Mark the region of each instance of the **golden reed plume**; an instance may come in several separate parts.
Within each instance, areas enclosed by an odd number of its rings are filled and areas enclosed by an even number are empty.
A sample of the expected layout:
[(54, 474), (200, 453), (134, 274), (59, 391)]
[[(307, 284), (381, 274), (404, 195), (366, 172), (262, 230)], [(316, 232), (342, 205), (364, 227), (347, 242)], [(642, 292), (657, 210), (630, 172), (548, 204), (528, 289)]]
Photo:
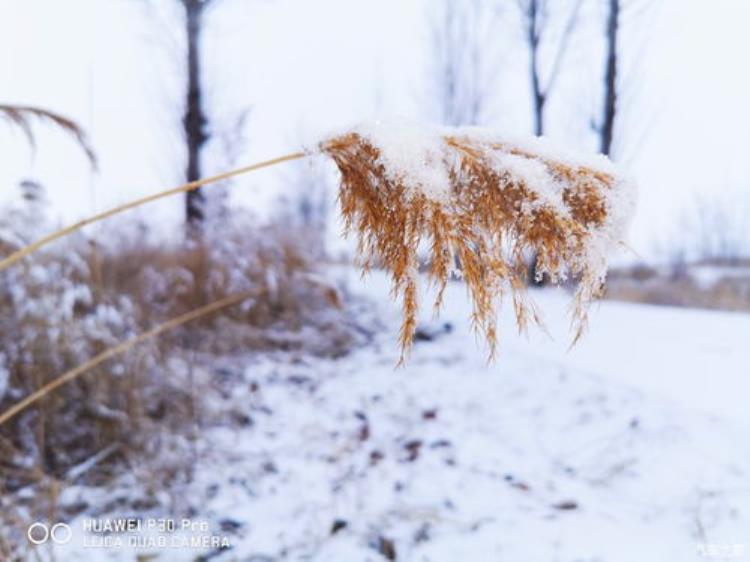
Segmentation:
[(453, 273), (465, 281), (473, 303), (472, 324), (486, 339), (493, 357), (497, 345), (496, 305), (507, 292), (512, 296), (518, 327), (523, 330), (529, 322), (540, 322), (533, 305), (526, 297), (528, 255), (537, 256), (536, 276), (546, 275), (555, 283), (572, 276), (579, 279), (574, 316), (577, 340), (585, 326), (588, 303), (601, 293), (609, 252), (621, 240), (633, 207), (628, 182), (619, 178), (603, 156), (584, 163), (562, 156), (541, 140), (515, 144), (502, 141), (479, 129), (443, 129), (424, 133), (377, 125), (362, 127), (324, 141), (319, 148), (333, 159), (341, 172), (340, 203), (347, 230), (358, 235), (358, 250), (365, 270), (376, 263), (391, 274), (393, 292), (403, 300), (403, 321), (400, 333), (402, 361), (412, 342), (417, 322), (419, 257), (426, 254), (426, 275), (438, 288), (435, 306), (439, 309), (447, 282)]

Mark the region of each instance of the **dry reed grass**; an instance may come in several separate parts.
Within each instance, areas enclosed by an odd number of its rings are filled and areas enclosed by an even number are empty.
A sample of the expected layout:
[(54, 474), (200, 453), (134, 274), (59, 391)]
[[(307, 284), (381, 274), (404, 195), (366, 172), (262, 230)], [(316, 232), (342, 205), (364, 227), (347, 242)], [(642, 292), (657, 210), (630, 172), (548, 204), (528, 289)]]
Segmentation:
[(74, 139), (84, 152), (93, 167), (96, 168), (97, 160), (93, 149), (89, 143), (86, 135), (82, 128), (74, 121), (62, 115), (40, 107), (0, 104), (0, 116), (19, 128), (23, 132), (32, 148), (36, 146), (35, 138), (32, 127), (32, 120), (35, 119), (52, 124), (68, 134)]
[[(448, 181), (447, 193), (435, 196), (442, 186), (427, 185), (432, 179), (416, 184), (382, 154), (389, 149), (355, 130), (320, 142), (319, 150), (333, 159), (341, 173), (340, 203), (348, 232), (355, 230), (359, 238), (358, 249), (366, 271), (376, 260), (391, 273), (394, 294), (403, 298), (404, 318), (400, 332), (401, 361), (412, 343), (418, 310), (417, 295), (418, 252), (423, 243), (429, 244), (429, 278), (439, 286), (435, 307), (439, 310), (444, 290), (451, 273), (458, 273), (467, 283), (473, 302), (472, 324), (485, 338), (494, 357), (497, 342), (496, 305), (508, 292), (512, 298), (519, 329), (542, 321), (526, 295), (526, 255), (536, 255), (536, 276), (548, 276), (553, 283), (564, 280), (571, 274), (579, 279), (574, 308), (575, 343), (585, 329), (588, 304), (601, 294), (607, 265), (607, 254), (620, 240), (633, 206), (621, 196), (627, 183), (614, 175), (614, 171), (576, 163), (516, 144), (498, 141), (478, 131), (456, 129), (435, 136), (440, 146), (440, 154), (420, 154), (409, 147), (408, 154), (416, 155), (414, 164), (444, 172)], [(304, 157), (309, 153), (299, 152), (187, 184), (130, 202), (52, 233), (0, 260), (0, 271), (58, 239), (70, 235), (85, 226), (171, 194), (186, 192), (222, 179)]]
[(44, 385), (0, 414), (0, 426), (41, 400), (56, 389), (84, 374), (108, 360), (123, 354), (139, 344), (154, 338), (163, 333), (241, 302), (256, 294), (248, 292), (223, 298), (209, 304), (199, 307), (148, 330), (131, 339), (109, 348), (90, 359), (65, 372)]
[[(557, 282), (572, 274), (580, 279), (575, 301), (576, 340), (585, 326), (588, 303), (602, 292), (603, 277), (595, 237), (607, 227), (610, 209), (606, 192), (614, 189), (616, 180), (612, 174), (546, 157), (512, 145), (489, 141), (478, 135), (458, 132), (442, 135), (442, 161), (431, 161), (428, 166), (446, 169), (450, 189), (445, 197), (431, 197), (430, 186), (412, 186), (404, 174), (393, 170), (382, 156), (382, 147), (357, 131), (325, 140), (319, 147), (335, 161), (341, 173), (340, 203), (347, 229), (358, 235), (358, 251), (366, 270), (377, 262), (391, 274), (394, 294), (402, 298), (404, 316), (400, 334), (402, 358), (412, 343), (417, 321), (418, 303), (417, 274), (420, 248), (426, 244), (428, 256), (427, 276), (439, 287), (434, 307), (439, 310), (446, 284), (454, 271), (466, 282), (473, 302), (472, 324), (488, 341), (491, 358), (495, 353), (497, 337), (496, 302), (508, 293), (512, 296), (518, 327), (523, 330), (529, 322), (541, 322), (533, 304), (526, 298), (526, 257), (531, 251), (537, 255), (537, 275), (545, 274)], [(497, 163), (498, 154), (540, 164), (561, 189), (562, 207), (545, 201), (537, 185), (530, 184), (527, 177)]]
[[(154, 494), (185, 480), (192, 459), (190, 451), (209, 404), (220, 404), (221, 378), (214, 369), (216, 358), (258, 350), (268, 353), (283, 352), (290, 356), (345, 354), (356, 341), (335, 290), (315, 277), (315, 261), (298, 241), (304, 238), (288, 228), (254, 227), (244, 224), (227, 225), (210, 233), (204, 245), (155, 244), (146, 232), (114, 229), (111, 242), (101, 236), (96, 245), (76, 235), (58, 248), (43, 250), (32, 260), (0, 274), (0, 368), (8, 374), (6, 391), (0, 391), (0, 535), (14, 531), (13, 510), (63, 521), (70, 506), (61, 506), (53, 518), (49, 490), (75, 482), (102, 486), (133, 465), (153, 483)], [(13, 251), (34, 232), (26, 234), (0, 241), (1, 251)], [(43, 232), (47, 223), (31, 214), (17, 217), (22, 223), (35, 222)], [(248, 299), (213, 314), (198, 315), (235, 301), (240, 294)], [(82, 477), (76, 468), (101, 457)], [(0, 543), (0, 559), (9, 554)], [(164, 455), (165, 446), (174, 452)]]
[[(24, 398), (0, 413), (0, 426), (59, 386), (74, 379), (135, 346), (187, 322), (195, 324), (188, 335), (192, 351), (228, 353), (242, 349), (293, 349), (295, 337), (284, 343), (280, 334), (292, 334), (304, 326), (315, 327), (326, 341), (325, 345), (307, 348), (311, 353), (341, 354), (353, 343), (343, 318), (338, 292), (314, 275), (314, 264), (292, 231), (269, 227), (256, 231), (246, 226), (240, 234), (231, 226), (217, 233), (217, 240), (176, 247), (148, 243), (143, 235), (112, 248), (83, 245), (66, 249), (61, 260), (54, 254), (42, 253), (30, 270), (1, 280), (5, 290), (0, 302), (7, 315), (0, 325), (0, 335), (6, 342), (0, 353), (9, 363), (11, 387)], [(126, 320), (119, 332), (126, 335), (140, 329), (141, 334), (116, 344), (119, 333), (107, 334), (96, 315), (116, 315), (113, 305), (119, 302)], [(225, 311), (222, 337), (214, 336), (215, 320), (206, 320), (208, 314), (243, 300), (249, 302), (233, 311)], [(176, 333), (165, 337), (164, 349), (178, 349), (185, 344), (185, 334)], [(59, 317), (48, 313), (46, 306), (65, 306), (66, 301), (73, 304), (70, 312)], [(25, 282), (24, 294), (18, 298), (10, 298), (18, 282)], [(33, 335), (9, 345), (13, 333)], [(274, 340), (262, 336), (267, 328), (277, 332)], [(151, 328), (156, 317), (174, 318)], [(67, 368), (65, 374), (53, 379), (54, 372)], [(94, 350), (94, 358), (84, 360), (84, 356)], [(70, 390), (76, 396), (81, 389)]]

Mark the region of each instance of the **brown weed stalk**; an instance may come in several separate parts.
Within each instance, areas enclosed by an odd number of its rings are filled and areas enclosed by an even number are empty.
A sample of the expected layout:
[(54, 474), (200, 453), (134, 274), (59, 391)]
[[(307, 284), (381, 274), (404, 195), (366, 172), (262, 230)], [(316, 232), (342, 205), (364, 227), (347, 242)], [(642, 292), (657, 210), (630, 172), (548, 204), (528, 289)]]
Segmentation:
[(84, 131), (76, 122), (62, 115), (40, 107), (0, 104), (0, 115), (23, 132), (32, 148), (36, 146), (35, 138), (32, 128), (32, 123), (34, 119), (52, 124), (71, 136), (83, 151), (89, 160), (92, 167), (96, 168), (97, 160), (93, 149), (89, 143)]
[[(378, 262), (392, 277), (393, 293), (403, 300), (403, 320), (399, 337), (403, 359), (411, 344), (417, 322), (419, 253), (427, 249), (427, 277), (438, 286), (435, 308), (440, 308), (445, 288), (452, 272), (464, 279), (473, 302), (472, 325), (488, 342), (491, 357), (495, 355), (497, 338), (496, 305), (506, 294), (512, 297), (518, 327), (523, 330), (529, 322), (540, 323), (540, 319), (526, 295), (526, 259), (531, 252), (538, 254), (536, 275), (546, 275), (557, 283), (571, 274), (579, 278), (574, 315), (577, 339), (586, 324), (587, 304), (602, 291), (603, 278), (602, 263), (597, 259), (597, 236), (607, 227), (609, 217), (608, 192), (614, 189), (616, 180), (612, 174), (539, 155), (526, 149), (459, 132), (441, 135), (442, 159), (427, 165), (444, 167), (450, 184), (446, 197), (432, 197), (428, 186), (415, 186), (397, 170), (392, 170), (379, 145), (363, 134), (352, 132), (326, 140), (319, 147), (334, 160), (341, 173), (340, 203), (347, 231), (354, 231), (358, 238), (358, 252), (366, 269)], [(550, 181), (559, 186), (560, 206), (546, 200), (539, 188), (511, 166), (503, 167), (502, 162), (533, 164), (545, 171)]]

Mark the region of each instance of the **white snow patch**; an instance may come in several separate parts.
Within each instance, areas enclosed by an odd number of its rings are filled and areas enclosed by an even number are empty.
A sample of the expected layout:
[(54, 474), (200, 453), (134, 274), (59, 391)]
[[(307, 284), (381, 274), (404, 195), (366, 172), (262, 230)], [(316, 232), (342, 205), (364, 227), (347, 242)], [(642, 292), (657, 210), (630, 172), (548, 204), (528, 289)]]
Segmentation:
[[(746, 406), (749, 316), (604, 302), (595, 316), (596, 328), (569, 353), (566, 344), (538, 337), (531, 341), (507, 333), (498, 363), (488, 366), (464, 320), (471, 309), (460, 284), (448, 284), (443, 318), (455, 327), (432, 342), (417, 343), (407, 368), (393, 372), (396, 349), (389, 328), (372, 345), (338, 361), (307, 360), (285, 363), (253, 354), (236, 366), (245, 376), (217, 406), (224, 411), (244, 412), (255, 420), (251, 427), (206, 427), (205, 440), (212, 448), (196, 467), (194, 482), (180, 494), (215, 531), (223, 519), (239, 523), (239, 530), (230, 535), (233, 549), (212, 560), (309, 560), (313, 562), (384, 561), (376, 548), (381, 537), (393, 543), (399, 560), (450, 562), (457, 560), (606, 560), (610, 562), (699, 561), (701, 544), (743, 545), (748, 554), (750, 447), (745, 437), (750, 423)], [(545, 290), (534, 295), (548, 313), (547, 324), (553, 335), (567, 334), (567, 296)], [(57, 561), (132, 560), (134, 552), (82, 548), (73, 544), (56, 548)], [(386, 311), (391, 311), (387, 278), (375, 272), (362, 289)], [(151, 551), (159, 562), (194, 561), (199, 551)], [(385, 319), (395, 327), (401, 320), (396, 311)], [(332, 534), (336, 519), (347, 524)]]
[(438, 128), (426, 126), (417, 126), (406, 123), (393, 122), (383, 123), (379, 122), (361, 124), (353, 130), (374, 145), (380, 151), (380, 160), (390, 180), (402, 184), (414, 194), (420, 193), (434, 201), (448, 201), (450, 194), (450, 182), (445, 162), (448, 156), (445, 145)]
[(543, 206), (550, 207), (559, 215), (565, 217), (569, 216), (569, 212), (563, 201), (562, 196), (565, 185), (552, 176), (546, 166), (540, 161), (504, 152), (497, 151), (493, 163), (493, 169), (500, 173), (505, 172), (527, 185), (538, 198), (528, 209), (521, 209), (526, 212), (536, 207)]

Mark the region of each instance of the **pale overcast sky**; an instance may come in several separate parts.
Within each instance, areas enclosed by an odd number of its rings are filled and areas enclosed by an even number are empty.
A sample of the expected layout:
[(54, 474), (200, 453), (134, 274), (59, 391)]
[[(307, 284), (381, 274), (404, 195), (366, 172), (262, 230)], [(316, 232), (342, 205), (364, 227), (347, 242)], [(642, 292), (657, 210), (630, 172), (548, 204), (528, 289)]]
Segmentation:
[[(40, 180), (48, 189), (55, 214), (65, 221), (179, 183), (182, 168), (179, 124), (181, 76), (180, 37), (173, 0), (0, 0), (0, 101), (40, 105), (73, 117), (88, 130), (101, 160), (100, 173), (93, 177), (80, 153), (64, 136), (41, 128), (34, 160), (18, 131), (0, 127), (0, 194), (11, 194), (20, 179)], [(207, 33), (205, 60), (209, 110), (219, 123), (230, 124), (243, 108), (250, 111), (245, 132), (247, 144), (238, 161), (239, 165), (297, 149), (300, 141), (365, 119), (394, 116), (423, 120), (433, 119), (426, 82), (428, 74), (430, 0), (222, 0), (211, 16)], [(745, 28), (750, 18), (750, 1), (733, 0), (624, 0), (622, 51), (624, 100), (620, 157), (640, 182), (640, 205), (632, 233), (632, 245), (646, 256), (677, 226), (698, 195), (725, 200), (737, 214), (750, 208), (750, 72), (745, 59), (750, 50), (750, 37)], [(550, 135), (585, 150), (593, 149), (585, 113), (596, 105), (601, 73), (601, 15), (596, 0), (583, 0), (587, 6), (565, 63), (563, 79), (549, 106)], [(498, 52), (497, 98), (486, 124), (509, 133), (529, 132), (531, 124), (525, 52), (516, 35), (512, 14), (505, 13), (489, 36)], [(284, 188), (284, 174), (268, 173), (246, 178), (232, 188), (233, 200), (263, 208)], [(177, 217), (182, 205), (175, 199), (142, 214)], [(218, 141), (204, 171), (211, 174), (225, 165)]]

